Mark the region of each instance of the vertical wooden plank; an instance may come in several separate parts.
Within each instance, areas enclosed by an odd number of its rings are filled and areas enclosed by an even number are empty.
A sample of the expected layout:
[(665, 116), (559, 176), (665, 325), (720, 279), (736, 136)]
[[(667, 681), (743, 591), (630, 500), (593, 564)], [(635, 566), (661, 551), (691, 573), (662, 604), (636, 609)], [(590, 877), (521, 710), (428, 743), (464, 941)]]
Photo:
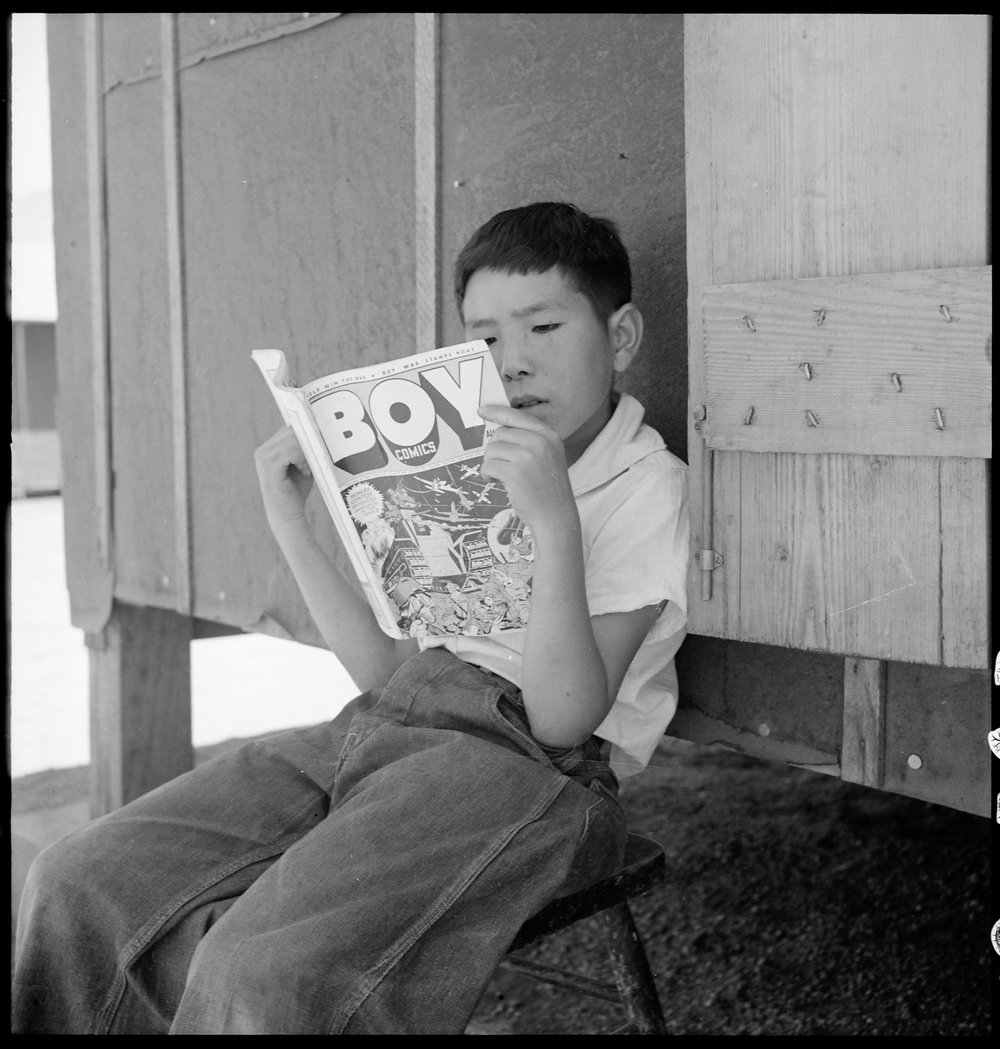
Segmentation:
[(414, 13), (414, 83), (415, 223), (416, 338), (415, 350), (419, 352), (434, 348), (440, 343), (440, 310), (438, 285), (439, 243), (438, 203), (439, 197), (439, 66), (439, 13)]
[(989, 535), (990, 462), (980, 459), (944, 458), (938, 463), (941, 524), (941, 610), (942, 662), (945, 666), (983, 669), (991, 667), (989, 628), (990, 571), (988, 540)]
[(822, 569), (830, 576), (829, 598), (823, 611), (830, 652), (874, 654), (881, 658), (904, 661), (937, 662), (940, 654), (940, 612), (937, 599), (940, 583), (940, 555), (936, 498), (937, 463), (934, 459), (897, 456), (828, 455), (804, 458), (806, 467), (825, 479), (818, 493), (817, 521), (824, 542)]
[(701, 579), (700, 597), (702, 601), (708, 601), (712, 599), (713, 585), (712, 574), (721, 563), (722, 558), (714, 548), (714, 524), (713, 520), (714, 506), (714, 469), (713, 452), (706, 448), (702, 457), (701, 491), (702, 496), (701, 528), (698, 536), (697, 549)]
[(105, 187), (104, 114), (102, 40), (102, 14), (88, 13), (86, 17), (85, 50), (85, 76), (87, 144), (86, 164), (90, 241), (91, 335), (93, 359), (91, 394), (93, 406), (94, 473), (94, 504), (96, 551), (100, 568), (111, 571), (113, 534), (111, 503), (111, 439), (110, 366), (108, 352), (107, 250)]
[[(741, 534), (742, 564), (754, 566), (741, 591), (739, 638), (805, 649), (849, 653), (877, 650), (888, 659), (936, 662), (940, 637), (937, 460), (912, 457), (743, 453), (742, 482), (754, 492), (767, 492), (771, 498), (744, 502)], [(900, 498), (900, 493), (930, 493), (928, 498)]]
[(95, 817), (117, 808), (194, 766), (191, 734), (190, 673), (191, 619), (168, 610), (137, 607), (115, 602), (109, 622), (101, 633), (88, 635), (90, 654), (91, 734), (90, 791), (91, 815)]
[(885, 723), (886, 665), (883, 661), (848, 658), (845, 662), (843, 733), (841, 756), (841, 775), (844, 780), (879, 789), (883, 785), (885, 768)]
[(714, 611), (713, 627), (702, 630), (691, 628), (691, 632), (701, 632), (712, 635), (734, 636), (738, 635), (741, 612), (741, 588), (743, 549), (739, 524), (742, 501), (741, 495), (743, 480), (740, 460), (735, 456), (727, 454), (713, 454), (712, 547), (723, 560), (712, 572), (712, 598), (710, 602), (689, 600), (689, 609), (696, 604), (700, 606), (699, 612), (702, 617), (710, 607)]
[(166, 246), (167, 250), (169, 330), (171, 369), (171, 409), (173, 445), (173, 498), (176, 565), (173, 583), (174, 606), (178, 612), (191, 613), (190, 517), (188, 463), (187, 370), (186, 349), (182, 181), (181, 174), (180, 102), (178, 83), (177, 13), (161, 13), (161, 60), (163, 85), (164, 173), (166, 196)]
[[(136, 605), (174, 607), (178, 582), (174, 487), (173, 387), (165, 176), (161, 15), (157, 12), (107, 16), (103, 22), (105, 57), (105, 131), (110, 369), (113, 441), (112, 445), (115, 599)], [(157, 71), (130, 81), (124, 73), (147, 64)]]
[(62, 500), (67, 523), (64, 542), (72, 624), (86, 631), (101, 629), (110, 613), (114, 580), (111, 568), (97, 554), (104, 522), (95, 512), (98, 485), (92, 389), (94, 378), (91, 312), (98, 304), (90, 288), (92, 231), (89, 222), (89, 187), (80, 180), (91, 176), (85, 162), (89, 151), (88, 112), (95, 87), (94, 74), (88, 74), (87, 41), (92, 25), (80, 14), (47, 14), (52, 128), (60, 131), (52, 139), (53, 181), (53, 227), (59, 314), (55, 330), (59, 390), (77, 392), (77, 396), (59, 396), (55, 406), (60, 442)]

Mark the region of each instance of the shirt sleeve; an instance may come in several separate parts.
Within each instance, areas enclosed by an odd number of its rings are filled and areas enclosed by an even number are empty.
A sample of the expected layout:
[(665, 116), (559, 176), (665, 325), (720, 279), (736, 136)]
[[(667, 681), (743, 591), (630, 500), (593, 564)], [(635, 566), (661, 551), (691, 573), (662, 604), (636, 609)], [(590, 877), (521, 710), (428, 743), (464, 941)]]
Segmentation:
[(590, 613), (594, 615), (630, 611), (666, 600), (673, 602), (685, 613), (687, 609), (686, 588), (689, 535), (685, 467), (663, 462), (655, 458), (641, 461), (615, 481), (623, 493), (611, 506), (592, 536), (587, 554), (586, 586)]

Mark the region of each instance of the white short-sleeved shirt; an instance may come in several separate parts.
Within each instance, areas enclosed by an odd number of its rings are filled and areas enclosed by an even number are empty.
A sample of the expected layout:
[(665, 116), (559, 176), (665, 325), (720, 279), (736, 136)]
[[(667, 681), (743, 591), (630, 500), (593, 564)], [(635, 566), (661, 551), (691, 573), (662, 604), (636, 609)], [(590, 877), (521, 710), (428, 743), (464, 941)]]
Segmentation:
[[(629, 611), (666, 602), (628, 669), (612, 707), (594, 733), (612, 744), (611, 765), (620, 779), (644, 769), (677, 708), (678, 689), (674, 658), (686, 633), (686, 582), (689, 538), (686, 489), (687, 464), (668, 451), (659, 433), (643, 423), (644, 408), (633, 396), (622, 394), (609, 422), (568, 472), (581, 518), (587, 598), (591, 615)], [(524, 629), (489, 635), (420, 638), (420, 648), (445, 647), (466, 661), (492, 671), (520, 686)]]

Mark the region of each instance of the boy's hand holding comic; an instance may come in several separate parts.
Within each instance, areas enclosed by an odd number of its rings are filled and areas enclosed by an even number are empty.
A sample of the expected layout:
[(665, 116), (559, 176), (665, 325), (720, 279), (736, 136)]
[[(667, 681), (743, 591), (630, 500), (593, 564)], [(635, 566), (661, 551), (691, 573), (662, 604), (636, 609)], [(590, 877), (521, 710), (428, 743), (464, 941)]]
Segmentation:
[(491, 405), (480, 408), (482, 418), (500, 425), (485, 446), (482, 474), (503, 482), (513, 506), (530, 527), (535, 543), (545, 546), (551, 541), (565, 541), (567, 535), (579, 529), (579, 516), (568, 474), (564, 444), (556, 432), (526, 412), (506, 405)]
[(311, 472), (292, 427), (285, 425), (255, 450), (255, 464), (268, 522), (273, 531), (279, 532), (290, 524), (300, 523), (304, 520), (306, 500), (313, 485)]

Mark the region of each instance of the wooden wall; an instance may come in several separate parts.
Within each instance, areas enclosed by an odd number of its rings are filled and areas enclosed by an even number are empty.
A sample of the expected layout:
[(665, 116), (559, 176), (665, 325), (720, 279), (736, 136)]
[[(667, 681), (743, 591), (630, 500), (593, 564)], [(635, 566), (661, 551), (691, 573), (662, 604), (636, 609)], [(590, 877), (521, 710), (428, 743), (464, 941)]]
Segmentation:
[[(61, 428), (67, 436), (67, 554), (72, 615), (92, 648), (98, 808), (142, 789), (190, 761), (183, 739), (189, 714), (179, 700), (170, 739), (163, 737), (153, 686), (125, 651), (146, 625), (159, 640), (147, 650), (179, 671), (157, 687), (169, 696), (182, 693), (190, 637), (226, 629), (264, 631), (318, 645), (320, 640), (266, 526), (254, 476), (253, 449), (279, 425), (273, 404), (248, 355), (257, 347), (281, 347), (299, 380), (461, 339), (450, 291), (450, 260), (474, 228), (499, 209), (537, 199), (565, 199), (618, 220), (636, 258), (637, 288), (649, 324), (646, 349), (629, 380), (679, 454), (684, 455), (685, 349), (683, 95), (683, 35), (680, 15), (426, 14), (137, 14), (49, 16), (60, 319)], [(333, 552), (334, 534), (317, 504), (314, 523)]]
[[(706, 681), (700, 693), (728, 696), (728, 717), (714, 701), (687, 713), (671, 730), (775, 754), (860, 782), (989, 812), (988, 601), (988, 471), (991, 452), (991, 276), (988, 253), (988, 21), (983, 15), (689, 15), (685, 23), (690, 392), (688, 417), (694, 554), (689, 575), (690, 627), (697, 636), (753, 642), (803, 698), (785, 704), (744, 682), (757, 676), (751, 647), (701, 643), (683, 652), (689, 675)], [(712, 687), (699, 651), (721, 651)]]
[[(988, 264), (988, 30), (984, 16), (690, 16), (687, 22), (687, 94), (691, 395), (703, 418), (690, 418), (693, 471), (714, 470), (710, 522), (698, 486), (693, 509), (699, 547), (717, 550), (724, 562), (713, 574), (714, 599), (695, 603), (691, 626), (699, 633), (870, 657), (983, 669), (987, 664), (987, 461), (991, 453), (990, 282)], [(695, 593), (701, 588), (700, 564), (690, 573)]]
[[(842, 262), (836, 231), (847, 221), (860, 241), (871, 228), (873, 259), (893, 250), (893, 236), (855, 208), (846, 219), (808, 183), (770, 213), (764, 175), (784, 192), (811, 177), (795, 158), (840, 152), (858, 114), (828, 105), (832, 125), (795, 123), (795, 152), (768, 140), (772, 112), (756, 102), (753, 126), (718, 134), (741, 106), (779, 89), (789, 70), (813, 84), (829, 57), (851, 69), (850, 37), (838, 31), (842, 52), (800, 51), (797, 22), (754, 22), (748, 39), (769, 58), (761, 65), (745, 44), (734, 67), (713, 58), (742, 39), (733, 17), (656, 14), (50, 14), (60, 407), (71, 609), (92, 650), (96, 811), (104, 811), (190, 764), (187, 649), (191, 637), (227, 630), (263, 631), (318, 645), (320, 640), (266, 527), (254, 476), (253, 449), (277, 427), (276, 410), (248, 355), (253, 348), (282, 347), (298, 380), (461, 339), (451, 291), (450, 262), (472, 229), (498, 210), (537, 199), (565, 199), (618, 220), (636, 265), (635, 297), (648, 321), (644, 349), (624, 382), (647, 405), (647, 416), (682, 458), (702, 445), (688, 418), (688, 267), (700, 284), (817, 275), (788, 249), (807, 254), (818, 237), (831, 262)], [(735, 626), (721, 636), (700, 608), (683, 654), (684, 699), (674, 732), (839, 772), (844, 716), (844, 662), (838, 654), (785, 647), (789, 640)], [(708, 148), (726, 185), (749, 173), (729, 209), (707, 217), (692, 246), (688, 223), (692, 150)], [(322, 541), (335, 550), (333, 532), (318, 504), (313, 510)], [(711, 114), (716, 131), (690, 130), (691, 113)], [(860, 52), (860, 74), (870, 83), (869, 45)], [(173, 675), (150, 674), (148, 663), (174, 667)], [(803, 200), (813, 225), (802, 226), (796, 207)], [(726, 582), (719, 576), (719, 604), (730, 607)], [(737, 266), (741, 253), (764, 266)], [(692, 460), (696, 490), (702, 461)]]
[[(88, 91), (101, 124), (94, 177), (103, 181), (104, 259), (90, 264), (93, 284), (105, 269), (107, 392), (113, 489), (113, 582), (103, 581), (118, 600), (170, 608), (210, 621), (319, 641), (265, 527), (253, 474), (252, 449), (277, 426), (273, 405), (248, 359), (251, 348), (285, 348), (299, 380), (425, 348), (428, 339), (461, 339), (450, 292), (450, 260), (473, 228), (499, 208), (550, 196), (617, 217), (633, 245), (651, 329), (646, 356), (632, 382), (655, 391), (653, 416), (684, 444), (682, 36), (679, 16), (450, 15), (431, 22), (418, 82), (414, 50), (419, 17), (398, 14), (276, 15), (274, 14), (52, 16), (54, 103), (57, 125), (77, 124)], [(418, 209), (429, 212), (436, 287), (432, 326), (416, 336)], [(94, 579), (71, 576), (75, 623), (99, 628), (109, 603), (95, 602)], [(72, 282), (83, 296), (64, 328), (95, 308), (66, 260), (59, 289)], [(85, 219), (63, 182), (57, 227)], [(86, 325), (64, 355), (70, 363), (90, 357)], [(100, 64), (100, 95), (86, 77), (87, 48)], [(422, 167), (435, 177), (415, 189), (419, 131)], [(557, 31), (566, 47), (542, 46)], [(88, 484), (78, 497), (89, 509), (93, 497)]]

